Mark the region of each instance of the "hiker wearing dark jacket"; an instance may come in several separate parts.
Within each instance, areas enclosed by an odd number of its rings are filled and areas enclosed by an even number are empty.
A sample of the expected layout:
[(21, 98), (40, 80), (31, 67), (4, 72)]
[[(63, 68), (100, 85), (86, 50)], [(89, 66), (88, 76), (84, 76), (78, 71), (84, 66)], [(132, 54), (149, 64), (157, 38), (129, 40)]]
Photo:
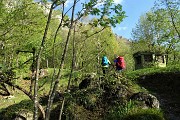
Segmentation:
[(102, 62), (101, 65), (102, 63), (103, 74), (106, 74), (108, 70), (108, 68), (111, 63), (108, 59), (107, 56), (103, 56), (102, 58)]

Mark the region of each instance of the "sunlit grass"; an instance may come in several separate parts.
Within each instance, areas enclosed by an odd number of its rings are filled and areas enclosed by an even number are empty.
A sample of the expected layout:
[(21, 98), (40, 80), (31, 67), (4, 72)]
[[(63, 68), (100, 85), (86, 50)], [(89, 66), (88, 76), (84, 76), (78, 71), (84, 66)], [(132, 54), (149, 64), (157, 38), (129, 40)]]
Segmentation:
[(110, 111), (108, 115), (107, 113), (106, 120), (112, 119), (110, 120), (165, 120), (164, 117), (163, 112), (159, 109), (154, 109), (148, 108), (150, 109), (145, 109), (139, 108), (139, 107), (135, 105), (133, 101), (129, 101), (126, 105), (119, 106), (117, 107), (113, 107)]
[(1, 97), (0, 102), (0, 109), (5, 108), (11, 105), (20, 103), (22, 100), (30, 100), (29, 97), (20, 91), (16, 91), (18, 92), (15, 92), (11, 98), (9, 96), (9, 99), (6, 95), (6, 97)]
[(128, 79), (135, 80), (135, 79), (144, 75), (148, 75), (158, 73), (174, 72), (179, 72), (180, 70), (180, 65), (178, 64), (176, 65), (169, 66), (162, 68), (156, 67), (150, 68), (146, 68), (133, 71), (132, 71), (125, 73), (125, 74)]

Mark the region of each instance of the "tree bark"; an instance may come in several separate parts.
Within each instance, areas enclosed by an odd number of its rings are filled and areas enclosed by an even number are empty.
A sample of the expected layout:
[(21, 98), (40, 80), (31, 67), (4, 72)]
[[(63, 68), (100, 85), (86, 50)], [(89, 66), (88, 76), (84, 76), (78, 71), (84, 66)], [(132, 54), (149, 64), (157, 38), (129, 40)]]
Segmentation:
[(51, 111), (51, 96), (53, 89), (54, 81), (56, 72), (55, 68), (56, 70), (55, 61), (55, 46), (57, 35), (59, 30), (62, 25), (63, 20), (65, 15), (64, 12), (64, 3), (62, 3), (63, 7), (62, 14), (61, 18), (62, 17), (59, 25), (56, 31), (54, 36), (53, 49), (53, 69), (54, 69), (52, 78), (50, 88), (48, 102), (46, 109), (46, 113), (45, 120), (49, 120)]
[(46, 27), (45, 29), (43, 38), (41, 44), (38, 55), (37, 54), (36, 64), (37, 62), (36, 69), (36, 73), (34, 85), (34, 109), (33, 120), (38, 120), (38, 108), (37, 110), (39, 102), (38, 101), (38, 81), (39, 73), (38, 75), (39, 71), (40, 63), (42, 51), (43, 51), (44, 45), (46, 41), (47, 32), (49, 27), (50, 22), (52, 14), (52, 11), (56, 2), (58, 1), (56, 0), (52, 3), (48, 17), (47, 24), (46, 22)]
[[(71, 81), (74, 69), (75, 65), (75, 26), (77, 25), (74, 25), (74, 29), (73, 38), (73, 47), (72, 58), (71, 71), (68, 82), (67, 91), (68, 92), (69, 92), (70, 86)], [(63, 97), (61, 108), (59, 116), (59, 120), (61, 120), (63, 112), (65, 100), (65, 97)]]
[[(65, 45), (62, 56), (60, 66), (58, 72), (58, 74), (53, 87), (52, 92), (50, 96), (50, 101), (48, 101), (48, 108), (49, 112), (48, 113), (49, 115), (46, 116), (50, 116), (50, 113), (51, 108), (55, 95), (55, 93), (58, 87), (59, 81), (61, 78), (61, 73), (63, 69), (64, 65), (64, 63), (67, 52), (69, 42), (72, 28), (73, 27), (74, 13), (75, 6), (76, 0), (74, 0), (73, 8), (72, 13), (71, 22), (67, 37), (65, 44)], [(46, 118), (46, 120), (49, 120), (49, 118)]]

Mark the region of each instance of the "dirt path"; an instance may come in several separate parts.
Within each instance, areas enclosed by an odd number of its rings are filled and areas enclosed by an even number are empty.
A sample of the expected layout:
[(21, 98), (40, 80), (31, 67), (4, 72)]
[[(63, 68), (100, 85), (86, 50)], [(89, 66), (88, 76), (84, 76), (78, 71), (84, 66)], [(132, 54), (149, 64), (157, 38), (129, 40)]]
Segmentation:
[(166, 119), (169, 120), (180, 120), (180, 72), (175, 72), (177, 73), (166, 73), (156, 74), (144, 77), (146, 78), (144, 79), (140, 79), (138, 80), (139, 84), (146, 88), (148, 90), (152, 92), (157, 97), (160, 102), (160, 108), (164, 111)]

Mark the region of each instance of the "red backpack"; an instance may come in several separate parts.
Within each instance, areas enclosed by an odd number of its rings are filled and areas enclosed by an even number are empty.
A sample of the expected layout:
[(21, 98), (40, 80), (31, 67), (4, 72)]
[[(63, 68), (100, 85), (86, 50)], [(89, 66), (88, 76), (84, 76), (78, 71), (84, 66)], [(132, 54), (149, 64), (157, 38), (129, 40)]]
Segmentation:
[(116, 65), (119, 67), (122, 67), (120, 68), (125, 69), (126, 65), (125, 67), (125, 62), (124, 57), (120, 57), (120, 55), (117, 59)]

